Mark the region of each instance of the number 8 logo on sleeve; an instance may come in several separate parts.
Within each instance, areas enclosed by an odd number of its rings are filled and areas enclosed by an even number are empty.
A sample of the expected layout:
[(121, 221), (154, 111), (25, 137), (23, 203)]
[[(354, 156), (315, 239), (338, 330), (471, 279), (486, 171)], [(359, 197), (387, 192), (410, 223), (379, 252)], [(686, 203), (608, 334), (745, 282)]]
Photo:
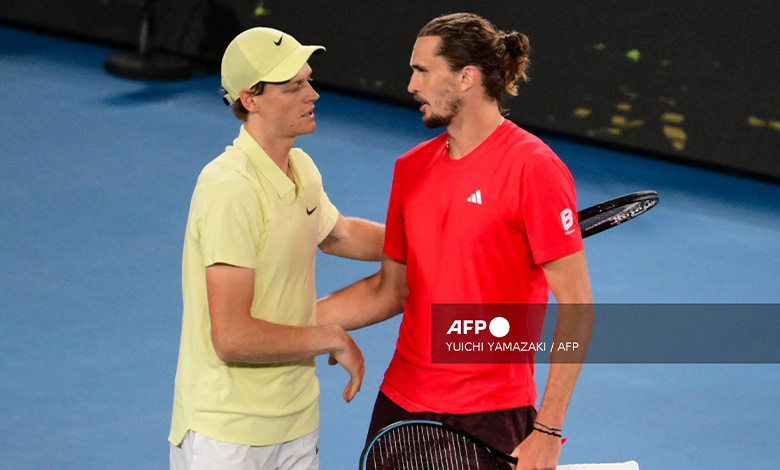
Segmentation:
[(564, 230), (567, 231), (572, 227), (573, 223), (573, 215), (571, 210), (567, 208), (563, 210), (560, 214), (563, 227)]

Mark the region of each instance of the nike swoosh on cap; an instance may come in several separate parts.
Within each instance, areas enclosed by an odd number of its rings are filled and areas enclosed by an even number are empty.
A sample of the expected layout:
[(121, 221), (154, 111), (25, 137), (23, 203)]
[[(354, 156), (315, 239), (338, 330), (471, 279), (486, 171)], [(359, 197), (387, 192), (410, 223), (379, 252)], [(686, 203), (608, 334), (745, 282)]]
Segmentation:
[(276, 46), (280, 46), (281, 43), (283, 39), (283, 36), (281, 36), (278, 41), (273, 41)]

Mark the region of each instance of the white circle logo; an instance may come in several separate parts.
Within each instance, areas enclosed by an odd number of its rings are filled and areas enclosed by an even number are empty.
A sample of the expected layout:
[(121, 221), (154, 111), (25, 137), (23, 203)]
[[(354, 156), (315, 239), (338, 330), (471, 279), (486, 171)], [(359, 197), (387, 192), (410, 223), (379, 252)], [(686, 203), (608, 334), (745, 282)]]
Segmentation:
[(509, 331), (510, 327), (509, 321), (502, 317), (497, 317), (490, 321), (489, 327), (489, 331), (494, 337), (501, 338), (507, 335)]

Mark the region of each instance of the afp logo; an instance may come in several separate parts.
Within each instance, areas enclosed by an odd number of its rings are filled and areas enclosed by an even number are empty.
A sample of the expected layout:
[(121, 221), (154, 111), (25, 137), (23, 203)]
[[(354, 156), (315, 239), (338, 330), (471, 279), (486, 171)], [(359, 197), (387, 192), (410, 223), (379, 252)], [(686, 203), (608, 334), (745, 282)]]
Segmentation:
[(472, 333), (477, 335), (487, 329), (491, 335), (497, 338), (502, 338), (508, 334), (510, 329), (510, 323), (503, 317), (496, 317), (491, 320), (489, 324), (484, 320), (454, 320), (446, 334), (449, 335), (464, 335)]

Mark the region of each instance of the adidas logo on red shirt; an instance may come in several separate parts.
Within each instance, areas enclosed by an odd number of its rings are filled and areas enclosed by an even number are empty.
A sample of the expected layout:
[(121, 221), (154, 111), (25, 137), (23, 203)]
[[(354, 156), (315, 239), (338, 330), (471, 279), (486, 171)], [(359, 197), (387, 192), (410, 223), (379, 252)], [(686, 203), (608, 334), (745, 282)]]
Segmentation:
[(477, 190), (477, 191), (467, 198), (467, 202), (469, 202), (482, 205), (481, 190)]

